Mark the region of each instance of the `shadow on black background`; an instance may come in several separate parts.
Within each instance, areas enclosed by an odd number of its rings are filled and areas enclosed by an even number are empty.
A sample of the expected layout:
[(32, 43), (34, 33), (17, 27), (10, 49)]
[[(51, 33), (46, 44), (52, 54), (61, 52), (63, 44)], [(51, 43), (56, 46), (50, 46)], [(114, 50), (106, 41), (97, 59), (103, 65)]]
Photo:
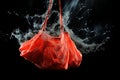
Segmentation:
[[(91, 79), (96, 79), (96, 80), (101, 78), (102, 80), (104, 77), (111, 78), (115, 78), (117, 77), (118, 65), (118, 53), (120, 52), (116, 52), (119, 50), (117, 46), (119, 46), (118, 43), (119, 39), (118, 41), (119, 36), (118, 31), (119, 23), (117, 19), (119, 19), (118, 7), (117, 2), (116, 2), (113, 0), (94, 0), (93, 11), (91, 19), (104, 22), (114, 26), (111, 31), (111, 39), (103, 46), (105, 46), (105, 50), (103, 51), (98, 51), (98, 52), (85, 55), (84, 53), (83, 57), (83, 61), (81, 65), (78, 69), (72, 69), (65, 71), (51, 71), (41, 70), (37, 68), (31, 63), (25, 60), (19, 56), (20, 52), (18, 50), (19, 46), (16, 39), (9, 39), (10, 33), (14, 28), (12, 25), (15, 21), (16, 24), (20, 24), (22, 21), (24, 24), (24, 19), (20, 18), (19, 20), (13, 16), (9, 17), (6, 12), (7, 10), (16, 9), (20, 9), (24, 11), (27, 9), (31, 10), (32, 8), (39, 7), (37, 8), (41, 7), (36, 5), (42, 5), (40, 4), (42, 0), (39, 1), (35, 0), (28, 0), (25, 2), (21, 0), (11, 1), (7, 1), (3, 0), (5, 1), (2, 3), (0, 3), (1, 7), (0, 14), (0, 55), (1, 69), (0, 73), (5, 76), (4, 79), (6, 78), (13, 79), (21, 79), (44, 80), (54, 80), (52, 79), (59, 80), (79, 80), (83, 78), (85, 80), (86, 78)], [(7, 35), (1, 35), (5, 33)], [(26, 24), (25, 24), (23, 25), (28, 25)]]

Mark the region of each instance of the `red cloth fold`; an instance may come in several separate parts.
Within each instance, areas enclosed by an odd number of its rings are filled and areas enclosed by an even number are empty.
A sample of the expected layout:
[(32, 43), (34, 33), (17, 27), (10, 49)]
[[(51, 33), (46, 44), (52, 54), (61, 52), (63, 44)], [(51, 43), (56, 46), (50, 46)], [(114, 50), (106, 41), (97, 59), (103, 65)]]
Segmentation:
[(55, 37), (51, 36), (45, 31), (42, 31), (42, 30), (31, 39), (23, 43), (19, 49), (21, 53), (20, 55), (26, 59), (27, 60), (33, 63), (38, 67), (42, 69), (68, 69), (68, 67), (78, 67), (80, 64), (82, 60), (82, 56), (81, 52), (77, 49), (74, 43), (71, 39), (68, 33), (69, 32), (65, 32), (61, 33), (59, 37)]

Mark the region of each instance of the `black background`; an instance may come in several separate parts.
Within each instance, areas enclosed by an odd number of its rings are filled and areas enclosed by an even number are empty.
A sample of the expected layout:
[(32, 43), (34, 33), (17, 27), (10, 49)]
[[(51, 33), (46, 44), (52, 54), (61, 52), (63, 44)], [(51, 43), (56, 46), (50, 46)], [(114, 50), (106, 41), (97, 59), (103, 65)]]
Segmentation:
[[(103, 46), (105, 46), (105, 50), (103, 51), (99, 51), (95, 53), (91, 54), (83, 55), (83, 61), (80, 67), (76, 69), (72, 69), (65, 71), (53, 71), (41, 70), (36, 67), (31, 63), (25, 60), (19, 56), (20, 52), (18, 50), (19, 46), (16, 40), (9, 40), (9, 38), (10, 32), (15, 28), (10, 26), (14, 23), (13, 21), (18, 24), (20, 22), (15, 20), (17, 19), (13, 17), (9, 17), (7, 13), (5, 12), (8, 10), (14, 10), (18, 9), (24, 12), (25, 10), (29, 10), (32, 14), (32, 9), (41, 7), (42, 5), (42, 0), (24, 0), (26, 1), (20, 0), (15, 0), (17, 1), (9, 0), (5, 0), (2, 2), (0, 2), (0, 46), (0, 63), (1, 61), (0, 68), (0, 73), (3, 78), (16, 79), (21, 79), (44, 80), (54, 80), (52, 79), (59, 80), (74, 80), (87, 79), (85, 78), (92, 79), (97, 79), (95, 80), (102, 78), (100, 79), (109, 78), (117, 78), (117, 72), (119, 71), (118, 66), (119, 62), (118, 57), (119, 51), (118, 53), (119, 47), (119, 36), (118, 32), (119, 24), (119, 3), (114, 0), (94, 0), (93, 8), (93, 12), (91, 18), (92, 19), (95, 21), (99, 21), (113, 25), (113, 27), (111, 31), (111, 39)], [(24, 24), (24, 20), (23, 19), (20, 18), (20, 21), (23, 21)], [(7, 35), (1, 35), (5, 33), (9, 34)], [(43, 9), (41, 8), (40, 8), (41, 10)]]

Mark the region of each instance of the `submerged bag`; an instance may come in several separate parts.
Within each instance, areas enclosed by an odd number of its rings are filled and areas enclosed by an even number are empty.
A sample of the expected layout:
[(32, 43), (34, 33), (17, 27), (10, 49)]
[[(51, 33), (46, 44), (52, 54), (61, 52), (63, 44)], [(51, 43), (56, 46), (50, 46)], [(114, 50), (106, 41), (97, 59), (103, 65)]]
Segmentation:
[[(19, 49), (21, 53), (20, 56), (24, 57), (27, 60), (31, 62), (37, 66), (38, 67), (42, 69), (51, 69), (60, 70), (64, 69), (65, 70), (71, 67), (78, 67), (81, 63), (82, 59), (82, 55), (81, 53), (76, 47), (74, 43), (71, 39), (68, 32), (65, 32), (64, 29), (62, 22), (61, 5), (60, 0), (59, 0), (60, 12), (60, 33), (58, 37), (49, 35), (46, 31), (47, 30), (45, 30), (48, 18), (48, 15), (46, 18), (42, 27), (42, 28), (34, 37), (27, 41), (22, 44)], [(52, 0), (50, 0), (50, 5), (48, 9), (48, 14), (49, 14), (51, 7)]]

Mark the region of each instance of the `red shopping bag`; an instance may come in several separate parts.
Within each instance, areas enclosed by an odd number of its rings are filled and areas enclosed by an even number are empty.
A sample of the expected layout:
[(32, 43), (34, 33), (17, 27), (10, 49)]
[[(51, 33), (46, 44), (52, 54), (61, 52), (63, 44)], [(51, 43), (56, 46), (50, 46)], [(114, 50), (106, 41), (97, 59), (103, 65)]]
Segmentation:
[[(34, 37), (27, 41), (22, 44), (19, 49), (21, 53), (20, 56), (24, 57), (27, 60), (31, 62), (37, 66), (38, 67), (42, 69), (48, 69), (63, 70), (61, 69), (65, 70), (71, 67), (78, 67), (81, 63), (82, 59), (82, 55), (81, 53), (76, 47), (74, 43), (71, 39), (68, 32), (65, 32), (64, 29), (62, 22), (61, 6), (60, 1), (61, 0), (59, 0), (60, 12), (60, 26), (61, 28), (60, 33), (58, 37), (49, 35), (46, 31), (45, 29), (46, 27), (48, 16), (46, 18), (42, 27), (42, 28)], [(50, 5), (48, 9), (48, 14), (49, 14), (51, 7)], [(52, 1), (53, 0), (50, 0), (50, 4)]]

